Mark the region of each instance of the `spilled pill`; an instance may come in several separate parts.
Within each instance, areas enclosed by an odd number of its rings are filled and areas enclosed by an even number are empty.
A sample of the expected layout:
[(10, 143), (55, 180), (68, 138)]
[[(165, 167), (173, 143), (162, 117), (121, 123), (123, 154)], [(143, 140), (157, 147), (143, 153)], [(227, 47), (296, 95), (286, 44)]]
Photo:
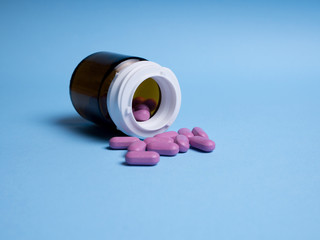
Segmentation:
[(134, 142), (129, 145), (127, 149), (129, 151), (144, 151), (146, 150), (146, 146), (147, 144), (143, 141), (139, 140), (139, 141)]
[(150, 119), (150, 112), (147, 110), (136, 110), (138, 111), (133, 111), (133, 114), (137, 122), (138, 121), (145, 121), (149, 119)]
[[(160, 159), (160, 155), (169, 156), (175, 156), (178, 152), (183, 153), (187, 152), (190, 147), (197, 149), (204, 152), (212, 152), (215, 148), (215, 142), (209, 139), (208, 136), (202, 128), (198, 127), (194, 127), (191, 132), (188, 128), (181, 128), (178, 132), (172, 131), (158, 134), (153, 137), (146, 138), (142, 141), (136, 137), (114, 137), (109, 140), (110, 148), (117, 149), (127, 149), (128, 151), (125, 156), (125, 160), (128, 165), (156, 165)], [(141, 111), (147, 111), (150, 115), (150, 111), (143, 109), (147, 105), (139, 103), (137, 108), (141, 108), (141, 110), (137, 110), (136, 112)]]
[(169, 137), (174, 139), (178, 134), (177, 132), (173, 131), (167, 131), (169, 132), (159, 133), (161, 134), (157, 134), (153, 137)]
[(189, 140), (185, 135), (177, 135), (174, 142), (179, 146), (179, 151), (180, 153), (184, 153), (187, 152), (190, 147)]
[(127, 149), (130, 144), (134, 142), (135, 142), (140, 140), (136, 137), (114, 137), (109, 140), (109, 144), (110, 148), (117, 149)]
[(201, 150), (205, 152), (210, 152), (214, 150), (215, 148), (215, 142), (207, 138), (199, 136), (196, 136), (189, 138), (190, 145), (195, 148)]
[(130, 151), (126, 154), (125, 159), (126, 163), (129, 165), (155, 165), (159, 162), (160, 158), (159, 154), (157, 152), (151, 151)]
[(168, 137), (149, 137), (145, 139), (144, 138), (144, 142), (147, 144), (148, 144), (152, 142), (161, 142), (168, 143), (172, 143), (175, 141), (172, 138)]
[(178, 130), (178, 133), (181, 135), (183, 135), (187, 137), (188, 138), (195, 136), (194, 135), (191, 131), (190, 129), (186, 128), (182, 128)]
[(152, 142), (148, 144), (147, 145), (147, 150), (149, 151), (153, 151), (158, 153), (161, 155), (172, 156), (176, 155), (179, 151), (179, 147), (178, 145), (174, 143), (169, 143), (159, 142), (155, 141), (157, 142)]
[(192, 130), (192, 134), (193, 132), (194, 136), (200, 136), (205, 138), (209, 138), (205, 131), (201, 128), (199, 127), (194, 127)]

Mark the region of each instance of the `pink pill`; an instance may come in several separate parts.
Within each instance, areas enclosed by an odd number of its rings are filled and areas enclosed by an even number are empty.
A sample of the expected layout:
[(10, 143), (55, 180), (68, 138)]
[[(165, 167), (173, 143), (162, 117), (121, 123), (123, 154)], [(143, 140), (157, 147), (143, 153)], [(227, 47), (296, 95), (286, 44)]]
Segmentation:
[(167, 131), (169, 132), (159, 133), (161, 134), (157, 134), (153, 137), (169, 137), (174, 139), (178, 134), (177, 132), (173, 131)]
[(147, 144), (151, 143), (152, 142), (161, 142), (168, 143), (172, 143), (175, 141), (171, 138), (167, 137), (149, 137), (145, 139), (144, 138), (144, 142)]
[(184, 153), (187, 152), (190, 147), (189, 140), (185, 135), (177, 135), (175, 139), (175, 143), (179, 146), (179, 151), (180, 153)]
[(191, 132), (192, 131), (187, 128), (182, 128), (178, 130), (178, 133), (181, 135), (183, 135), (187, 137), (188, 138), (192, 137), (195, 135)]
[(138, 141), (140, 140), (136, 137), (114, 137), (110, 139), (109, 144), (110, 148), (117, 149), (127, 149), (130, 144), (134, 142)]
[(143, 103), (145, 100), (145, 98), (141, 97), (135, 97), (132, 102), (132, 106), (134, 107), (139, 104)]
[(157, 152), (149, 151), (130, 151), (126, 154), (125, 159), (127, 164), (130, 165), (155, 165), (159, 162), (160, 158), (159, 154)]
[(150, 99), (145, 100), (144, 103), (145, 104), (149, 107), (150, 111), (152, 111), (156, 108), (157, 104), (157, 102), (153, 99), (150, 98)]
[(210, 152), (214, 150), (215, 148), (215, 142), (207, 138), (199, 136), (195, 136), (190, 138), (189, 137), (190, 145), (193, 147), (197, 149), (201, 150), (205, 152)]
[(173, 143), (156, 142), (152, 142), (148, 144), (147, 145), (147, 150), (149, 151), (153, 151), (158, 153), (161, 155), (172, 156), (176, 155), (179, 151), (179, 147), (177, 144)]
[(150, 119), (150, 112), (147, 110), (136, 110), (138, 111), (133, 111), (133, 114), (137, 122), (138, 121), (145, 121), (149, 119)]
[(127, 151), (145, 151), (146, 149), (146, 143), (140, 140), (135, 142), (134, 142), (129, 145), (127, 149), (129, 150)]
[(193, 132), (194, 136), (200, 136), (205, 138), (209, 138), (205, 131), (201, 128), (199, 127), (194, 127), (192, 130), (192, 134)]
[(135, 106), (134, 107), (134, 111), (143, 110), (145, 110), (150, 111), (149, 107), (145, 104), (139, 104)]

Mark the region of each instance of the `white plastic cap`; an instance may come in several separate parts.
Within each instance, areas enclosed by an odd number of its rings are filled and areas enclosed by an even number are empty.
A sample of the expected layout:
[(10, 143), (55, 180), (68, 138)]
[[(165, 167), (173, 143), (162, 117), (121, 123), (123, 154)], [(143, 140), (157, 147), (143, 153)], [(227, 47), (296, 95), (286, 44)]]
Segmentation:
[[(129, 64), (131, 65), (124, 64), (119, 68), (109, 88), (107, 98), (107, 103), (108, 111), (112, 120), (119, 130), (130, 136), (135, 136), (141, 138), (149, 137), (162, 132), (166, 131), (175, 120), (179, 112), (181, 104), (181, 93), (178, 81), (174, 73), (170, 69), (163, 67), (156, 63), (149, 61), (140, 61)], [(161, 91), (161, 101), (158, 109), (154, 115), (149, 120), (142, 122), (136, 121), (133, 115), (132, 106), (132, 102), (135, 91), (142, 82), (149, 78), (155, 79)]]

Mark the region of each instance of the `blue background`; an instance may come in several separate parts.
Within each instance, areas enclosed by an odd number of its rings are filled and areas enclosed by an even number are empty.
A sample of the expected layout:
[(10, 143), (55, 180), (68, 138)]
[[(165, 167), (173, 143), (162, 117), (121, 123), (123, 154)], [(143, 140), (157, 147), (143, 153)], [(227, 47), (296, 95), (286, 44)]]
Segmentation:
[[(1, 108), (0, 127), (0, 240), (53, 239), (273, 239), (320, 239), (320, 54), (320, 4), (316, 1), (197, 1), (193, 2), (183, 1), (68, 1), (23, 1), (0, 1), (0, 74), (0, 103)], [(162, 157), (157, 167), (130, 167), (123, 165), (125, 151), (107, 150), (109, 134), (79, 117), (71, 105), (68, 92), (69, 80), (76, 65), (87, 55), (102, 50), (141, 56), (172, 69), (180, 81), (182, 92), (182, 107), (177, 120), (170, 129), (198, 126), (203, 127), (216, 142), (217, 147), (213, 153), (205, 154), (191, 150), (174, 158)]]

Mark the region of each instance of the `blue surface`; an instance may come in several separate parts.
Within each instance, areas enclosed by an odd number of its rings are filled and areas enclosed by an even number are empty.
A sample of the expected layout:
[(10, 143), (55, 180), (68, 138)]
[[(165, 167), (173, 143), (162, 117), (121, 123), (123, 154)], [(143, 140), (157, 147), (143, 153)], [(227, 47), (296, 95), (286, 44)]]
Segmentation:
[[(80, 1), (29, 2), (1, 1), (0, 8), (1, 53), (0, 66), (1, 79), (0, 86), (1, 117), (0, 152), (0, 240), (69, 239), (297, 239), (320, 239), (320, 95), (320, 4), (316, 1), (269, 1), (257, 3), (253, 1), (226, 1), (219, 3), (211, 1), (175, 2), (120, 1), (120, 3)], [(128, 167), (122, 164), (124, 152), (107, 150), (109, 134), (80, 118), (72, 107), (68, 93), (69, 80), (74, 67), (87, 55), (99, 50), (104, 50), (144, 57), (171, 68), (176, 74), (181, 84), (183, 98), (181, 111), (172, 128), (202, 126), (217, 143), (214, 153), (206, 154), (191, 150), (174, 158), (162, 157), (157, 167)]]

